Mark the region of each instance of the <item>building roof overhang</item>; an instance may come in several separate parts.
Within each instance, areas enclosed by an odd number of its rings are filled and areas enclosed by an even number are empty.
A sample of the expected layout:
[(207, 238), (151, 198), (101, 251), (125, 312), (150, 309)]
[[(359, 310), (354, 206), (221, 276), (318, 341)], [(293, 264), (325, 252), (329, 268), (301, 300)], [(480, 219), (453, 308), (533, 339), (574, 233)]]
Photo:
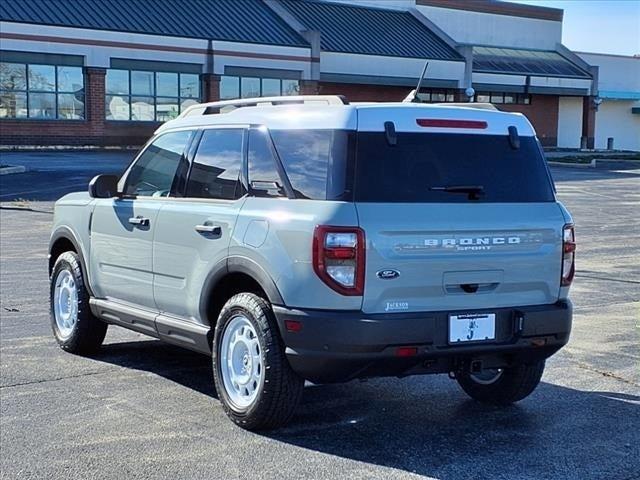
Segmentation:
[(473, 46), (473, 72), (484, 73), (568, 78), (591, 79), (591, 74), (556, 51), (549, 51), (481, 46)]
[(462, 55), (424, 24), (407, 11), (311, 0), (278, 0), (280, 4), (308, 30), (321, 32), (320, 42), (322, 51), (331, 52), (452, 61), (464, 61)]

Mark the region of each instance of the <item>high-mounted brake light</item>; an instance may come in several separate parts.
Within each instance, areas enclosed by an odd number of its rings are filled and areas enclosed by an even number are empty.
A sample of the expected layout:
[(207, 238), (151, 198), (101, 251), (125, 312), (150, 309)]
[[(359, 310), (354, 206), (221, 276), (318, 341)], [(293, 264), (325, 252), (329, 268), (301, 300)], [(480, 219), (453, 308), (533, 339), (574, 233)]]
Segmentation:
[(569, 286), (572, 282), (575, 275), (575, 253), (576, 249), (575, 232), (573, 225), (565, 225), (563, 229), (563, 247), (562, 262), (561, 285), (564, 286)]
[(420, 126), (424, 127), (447, 128), (474, 129), (486, 129), (488, 126), (487, 122), (483, 121), (469, 120), (441, 119), (416, 119), (416, 123)]
[(365, 239), (363, 230), (356, 227), (317, 226), (314, 231), (313, 250), (313, 266), (316, 273), (328, 286), (342, 295), (353, 296), (363, 295), (364, 287), (365, 259)]

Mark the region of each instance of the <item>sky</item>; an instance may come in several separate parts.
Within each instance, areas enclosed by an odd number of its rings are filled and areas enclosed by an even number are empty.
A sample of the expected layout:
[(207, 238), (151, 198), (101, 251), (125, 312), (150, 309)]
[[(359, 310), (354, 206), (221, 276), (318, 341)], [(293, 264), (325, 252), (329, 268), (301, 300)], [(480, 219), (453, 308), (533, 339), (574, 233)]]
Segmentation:
[(627, 55), (640, 54), (640, 0), (507, 0), (516, 3), (520, 3), (564, 9), (563, 36), (563, 44), (574, 51), (581, 51)]

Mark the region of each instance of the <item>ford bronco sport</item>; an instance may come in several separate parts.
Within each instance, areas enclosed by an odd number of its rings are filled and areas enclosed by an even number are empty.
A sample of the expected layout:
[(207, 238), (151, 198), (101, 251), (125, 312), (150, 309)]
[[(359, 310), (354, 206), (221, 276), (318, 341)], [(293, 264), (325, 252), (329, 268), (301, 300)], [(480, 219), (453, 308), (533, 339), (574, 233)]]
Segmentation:
[(533, 128), (522, 114), (502, 113), (486, 105), (447, 106), (406, 103), (348, 104), (342, 97), (318, 96), (250, 99), (195, 105), (161, 126), (120, 178), (104, 175), (92, 179), (88, 193), (69, 194), (57, 202), (50, 246), (51, 314), (54, 336), (64, 350), (80, 354), (95, 351), (103, 341), (108, 324), (119, 325), (211, 356), (216, 388), (224, 410), (234, 422), (246, 429), (274, 428), (287, 423), (300, 399), (305, 380), (320, 384), (376, 376), (449, 373), (473, 399), (503, 406), (527, 397), (539, 383), (546, 359), (568, 342), (573, 314), (568, 292), (574, 273), (575, 242), (571, 216), (556, 199), (553, 183)]

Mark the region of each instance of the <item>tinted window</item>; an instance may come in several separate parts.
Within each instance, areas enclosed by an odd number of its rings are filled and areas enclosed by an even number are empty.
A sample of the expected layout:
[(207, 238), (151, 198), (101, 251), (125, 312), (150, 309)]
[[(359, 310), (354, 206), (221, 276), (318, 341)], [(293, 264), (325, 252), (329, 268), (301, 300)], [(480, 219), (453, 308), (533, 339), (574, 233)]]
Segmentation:
[(347, 167), (351, 134), (345, 131), (333, 130), (273, 130), (271, 134), (278, 154), (294, 190), (299, 198), (304, 198), (320, 200), (333, 200), (344, 199), (349, 192)]
[[(507, 136), (443, 134), (437, 133), (397, 133), (397, 145), (392, 146), (388, 144), (384, 133), (358, 133), (355, 201), (372, 202), (431, 202), (454, 203), (474, 201), (483, 202), (546, 202), (554, 200), (553, 189), (544, 160), (534, 137), (520, 137), (520, 149), (513, 149)], [(482, 187), (477, 196), (464, 191), (444, 191), (444, 187), (466, 187)]]
[(172, 185), (179, 182), (179, 177), (185, 174), (188, 164), (183, 154), (192, 134), (189, 130), (165, 134), (161, 136), (148, 147), (133, 166), (127, 178), (125, 190), (125, 194), (129, 195), (152, 196), (168, 196), (172, 189)]
[(270, 144), (270, 139), (265, 131), (259, 130), (252, 130), (249, 132), (248, 147), (248, 175), (252, 193), (258, 196), (267, 196), (271, 197), (284, 196), (283, 186), (278, 173), (274, 156)]
[(219, 130), (205, 130), (197, 150), (187, 185), (187, 197), (226, 199), (230, 200), (240, 198), (244, 193), (239, 177), (242, 161), (243, 130), (237, 129), (221, 129)]

